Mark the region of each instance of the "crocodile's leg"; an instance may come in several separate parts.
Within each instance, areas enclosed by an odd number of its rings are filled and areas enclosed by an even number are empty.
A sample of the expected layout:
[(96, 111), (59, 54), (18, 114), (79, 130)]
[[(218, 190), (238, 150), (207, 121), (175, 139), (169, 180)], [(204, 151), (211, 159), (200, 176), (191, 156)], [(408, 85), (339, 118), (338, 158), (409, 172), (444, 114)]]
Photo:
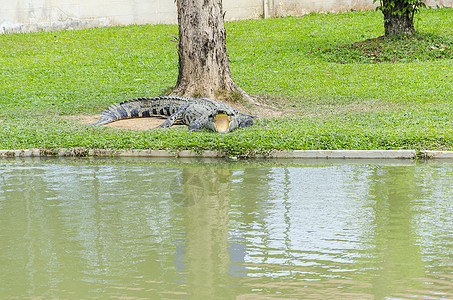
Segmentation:
[(208, 117), (201, 117), (192, 122), (188, 125), (188, 129), (192, 131), (198, 131), (202, 129), (205, 125), (208, 120)]
[(182, 116), (186, 109), (188, 105), (185, 105), (182, 107), (173, 114), (168, 117), (167, 120), (158, 126), (156, 127), (159, 128), (164, 128), (171, 127), (174, 123), (177, 120), (182, 118)]
[(253, 125), (253, 118), (257, 118), (256, 117), (251, 115), (240, 113), (239, 112), (238, 118), (237, 116), (239, 123), (239, 128), (243, 128), (248, 127)]

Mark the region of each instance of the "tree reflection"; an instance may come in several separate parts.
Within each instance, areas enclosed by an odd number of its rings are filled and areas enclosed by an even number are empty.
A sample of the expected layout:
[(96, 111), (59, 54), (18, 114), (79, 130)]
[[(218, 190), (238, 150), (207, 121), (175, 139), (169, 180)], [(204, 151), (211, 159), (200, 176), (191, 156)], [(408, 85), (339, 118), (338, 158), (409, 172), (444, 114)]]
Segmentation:
[(232, 291), (226, 285), (230, 260), (228, 249), (228, 233), (229, 211), (231, 188), (231, 170), (219, 168), (183, 168), (182, 179), (185, 210), (185, 225), (187, 241), (185, 254), (188, 290), (189, 294), (200, 299), (216, 299), (223, 298)]
[[(370, 179), (370, 197), (374, 200), (372, 205), (375, 217), (374, 222), (374, 253), (378, 270), (371, 270), (373, 295), (378, 299), (383, 299), (387, 297), (407, 292), (407, 287), (416, 284), (415, 278), (424, 278), (425, 267), (417, 240), (416, 230), (414, 221), (416, 212), (414, 208), (415, 201), (421, 197), (422, 189), (415, 175), (415, 167), (375, 167)], [(420, 282), (419, 289), (424, 283)]]

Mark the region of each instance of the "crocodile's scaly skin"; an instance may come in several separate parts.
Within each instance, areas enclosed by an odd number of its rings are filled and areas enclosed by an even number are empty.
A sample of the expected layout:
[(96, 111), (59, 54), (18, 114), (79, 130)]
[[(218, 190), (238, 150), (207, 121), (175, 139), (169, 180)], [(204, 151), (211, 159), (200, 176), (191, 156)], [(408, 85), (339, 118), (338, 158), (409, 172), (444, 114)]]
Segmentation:
[[(196, 131), (205, 128), (218, 132), (228, 132), (253, 125), (253, 116), (247, 114), (241, 113), (234, 108), (222, 102), (206, 98), (191, 98), (172, 96), (160, 96), (162, 97), (142, 98), (138, 98), (126, 101), (118, 104), (114, 104), (104, 111), (97, 122), (93, 125), (103, 125), (118, 120), (130, 118), (157, 116), (168, 116), (167, 120), (158, 127), (169, 127), (173, 125), (175, 121), (180, 120), (188, 126), (189, 130)], [(223, 130), (219, 130), (214, 123), (214, 118), (219, 114), (224, 114), (228, 116), (229, 122), (228, 128)]]

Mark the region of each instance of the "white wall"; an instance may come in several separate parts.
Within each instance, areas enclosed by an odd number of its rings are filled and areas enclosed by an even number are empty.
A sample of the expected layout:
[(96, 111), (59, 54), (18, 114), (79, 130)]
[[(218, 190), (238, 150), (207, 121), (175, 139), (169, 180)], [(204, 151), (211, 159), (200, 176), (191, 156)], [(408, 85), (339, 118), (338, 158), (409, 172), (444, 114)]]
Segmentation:
[(0, 33), (11, 32), (24, 32), (46, 30), (85, 28), (99, 26), (104, 26), (151, 23), (153, 24), (164, 23), (177, 23), (177, 16), (176, 7), (173, 0), (0, 0)]
[(287, 0), (283, 1), (279, 0), (275, 0), (276, 2), (274, 3), (275, 15), (280, 16), (295, 15), (299, 15), (306, 14), (312, 12), (337, 12), (351, 10), (351, 9), (358, 10), (365, 10), (374, 9), (376, 6), (372, 0), (325, 0), (321, 1), (313, 0)]
[[(104, 26), (139, 24), (157, 24), (161, 23), (170, 24), (177, 23), (177, 12), (174, 0), (0, 0), (0, 33), (21, 32), (48, 30), (74, 29)], [(265, 15), (270, 16), (300, 15), (314, 11), (321, 12), (336, 12), (340, 11), (373, 9), (375, 5), (372, 0), (224, 0), (223, 5), (226, 15), (226, 20), (235, 20), (261, 17)], [(453, 7), (453, 0), (427, 0), (428, 4)]]

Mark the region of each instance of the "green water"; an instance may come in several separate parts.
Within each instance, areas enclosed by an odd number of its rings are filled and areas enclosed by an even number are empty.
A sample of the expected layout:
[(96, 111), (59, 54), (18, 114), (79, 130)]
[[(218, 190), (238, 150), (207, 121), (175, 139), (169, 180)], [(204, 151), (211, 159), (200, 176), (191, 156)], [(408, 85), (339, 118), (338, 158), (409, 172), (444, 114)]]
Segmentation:
[(158, 162), (150, 160), (0, 160), (0, 299), (270, 299), (453, 299), (453, 164), (433, 164), (409, 162), (361, 163), (338, 163), (316, 161), (312, 163), (286, 163), (202, 161)]

